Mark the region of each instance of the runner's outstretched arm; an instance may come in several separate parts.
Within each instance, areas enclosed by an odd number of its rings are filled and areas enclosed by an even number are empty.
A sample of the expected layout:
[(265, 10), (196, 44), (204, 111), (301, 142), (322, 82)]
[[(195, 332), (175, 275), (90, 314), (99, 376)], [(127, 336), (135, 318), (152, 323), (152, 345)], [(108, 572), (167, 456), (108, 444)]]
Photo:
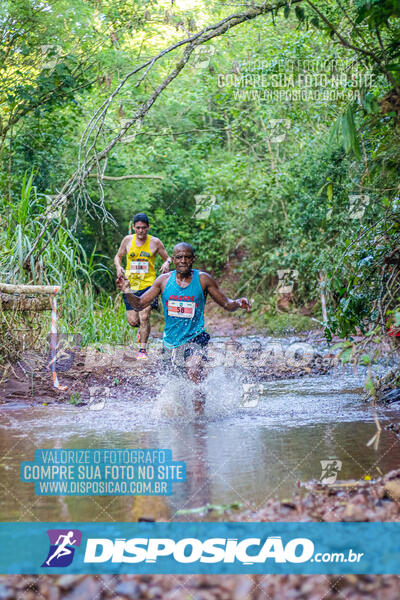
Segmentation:
[(202, 273), (201, 277), (206, 283), (206, 290), (214, 300), (218, 304), (228, 311), (233, 312), (240, 308), (246, 309), (248, 313), (250, 311), (251, 305), (247, 298), (243, 297), (235, 300), (230, 299), (226, 295), (219, 287), (217, 283), (212, 276), (206, 273)]
[(125, 276), (118, 277), (117, 282), (117, 286), (122, 292), (126, 294), (129, 302), (134, 309), (134, 310), (139, 311), (151, 305), (153, 301), (161, 292), (160, 282), (164, 276), (160, 275), (155, 281), (149, 290), (148, 290), (139, 297), (134, 294), (131, 289), (128, 281)]

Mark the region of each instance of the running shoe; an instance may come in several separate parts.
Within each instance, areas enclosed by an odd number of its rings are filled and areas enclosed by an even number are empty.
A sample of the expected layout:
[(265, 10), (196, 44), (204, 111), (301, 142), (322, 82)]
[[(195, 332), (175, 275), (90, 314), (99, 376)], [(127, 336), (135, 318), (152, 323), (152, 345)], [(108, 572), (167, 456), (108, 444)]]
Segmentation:
[(148, 358), (147, 350), (145, 349), (141, 349), (140, 348), (139, 353), (137, 357), (137, 360), (147, 360)]

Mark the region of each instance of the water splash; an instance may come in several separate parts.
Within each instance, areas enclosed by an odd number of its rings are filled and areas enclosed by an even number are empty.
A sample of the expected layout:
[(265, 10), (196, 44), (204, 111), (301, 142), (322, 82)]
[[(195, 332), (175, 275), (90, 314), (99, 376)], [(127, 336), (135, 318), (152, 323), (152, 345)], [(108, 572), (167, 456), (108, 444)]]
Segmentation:
[(206, 417), (210, 419), (231, 416), (239, 411), (242, 399), (242, 395), (244, 375), (237, 369), (227, 369), (220, 366), (211, 369), (201, 386), (203, 392), (205, 397), (205, 408), (204, 413)]
[[(155, 401), (152, 413), (152, 417), (157, 420), (175, 420), (190, 421), (203, 415), (207, 420), (229, 416), (239, 411), (242, 394), (242, 381), (243, 377), (239, 372), (226, 369), (222, 367), (215, 367), (210, 370), (203, 382), (197, 385), (181, 375), (161, 375), (159, 382), (162, 388)], [(203, 411), (196, 411), (195, 406), (200, 400), (203, 404)]]
[(191, 420), (195, 417), (194, 402), (196, 390), (196, 386), (188, 380), (176, 375), (161, 375), (159, 382), (162, 388), (155, 400), (154, 406), (152, 412), (152, 417), (157, 420)]

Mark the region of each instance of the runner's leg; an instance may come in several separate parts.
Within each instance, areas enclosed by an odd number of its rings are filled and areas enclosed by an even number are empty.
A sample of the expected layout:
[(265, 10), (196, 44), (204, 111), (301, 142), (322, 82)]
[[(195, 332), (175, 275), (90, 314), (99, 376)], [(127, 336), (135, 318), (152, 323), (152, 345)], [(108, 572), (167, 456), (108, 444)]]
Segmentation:
[(151, 305), (137, 313), (139, 315), (140, 327), (140, 348), (145, 350), (149, 336), (150, 332), (150, 321)]
[(193, 353), (187, 358), (185, 362), (187, 375), (190, 380), (197, 384), (200, 383), (203, 377), (203, 357), (198, 353)]
[(131, 310), (126, 310), (126, 314), (128, 322), (131, 327), (138, 327), (139, 325), (139, 314), (137, 311)]
[[(196, 384), (200, 383), (204, 377), (203, 373), (204, 359), (202, 355), (197, 352), (195, 352), (186, 359), (186, 370), (188, 378)], [(205, 398), (204, 393), (199, 389), (195, 389), (194, 409), (196, 413), (201, 414), (204, 412)]]
[[(200, 345), (195, 342), (189, 345), (189, 347), (185, 353), (185, 364), (187, 377), (196, 384), (200, 383), (205, 378), (204, 370), (206, 357), (205, 355), (206, 349), (203, 347), (208, 345), (207, 344), (210, 337), (208, 334), (204, 333), (205, 342), (207, 342)], [(204, 414), (205, 396), (201, 389), (199, 388), (195, 390), (195, 398), (193, 404), (195, 412), (199, 414)]]

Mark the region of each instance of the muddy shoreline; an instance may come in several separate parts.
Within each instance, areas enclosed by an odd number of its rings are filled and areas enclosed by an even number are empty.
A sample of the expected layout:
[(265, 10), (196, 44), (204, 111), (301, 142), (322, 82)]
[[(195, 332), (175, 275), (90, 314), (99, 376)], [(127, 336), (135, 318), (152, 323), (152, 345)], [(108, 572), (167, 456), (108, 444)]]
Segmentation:
[[(163, 361), (160, 353), (161, 334), (153, 329), (151, 338), (153, 345), (149, 347), (149, 361), (137, 361), (138, 350), (136, 343), (125, 347), (118, 347), (96, 344), (86, 348), (68, 348), (57, 362), (57, 371), (60, 384), (67, 387), (66, 391), (55, 389), (52, 383), (52, 375), (48, 365), (49, 361), (49, 352), (26, 351), (17, 363), (8, 365), (0, 370), (0, 403), (26, 402), (30, 404), (50, 404), (60, 402), (69, 402), (78, 406), (87, 404), (90, 399), (89, 388), (109, 388), (112, 397), (117, 387), (119, 393), (139, 394), (143, 381), (148, 385), (154, 375), (163, 369)], [(295, 366), (291, 363), (279, 358), (261, 368), (254, 368), (252, 363), (257, 355), (248, 354), (246, 367), (250, 375), (261, 381), (269, 381), (294, 378), (310, 375), (319, 375), (328, 373), (338, 365), (335, 359), (335, 353), (328, 348), (322, 330), (310, 330), (288, 338), (294, 346), (306, 344), (316, 348), (315, 356), (300, 366)], [(239, 338), (253, 336), (255, 340), (260, 333), (248, 328), (228, 329), (223, 322), (212, 337), (210, 346), (223, 335), (229, 345), (227, 352), (236, 357), (241, 354)], [(380, 351), (383, 356), (388, 349), (387, 344), (382, 344)], [(334, 338), (332, 344), (343, 340)], [(371, 345), (371, 351), (375, 350), (377, 345)], [(235, 358), (228, 366), (233, 368)], [(319, 348), (325, 344), (324, 349)]]

